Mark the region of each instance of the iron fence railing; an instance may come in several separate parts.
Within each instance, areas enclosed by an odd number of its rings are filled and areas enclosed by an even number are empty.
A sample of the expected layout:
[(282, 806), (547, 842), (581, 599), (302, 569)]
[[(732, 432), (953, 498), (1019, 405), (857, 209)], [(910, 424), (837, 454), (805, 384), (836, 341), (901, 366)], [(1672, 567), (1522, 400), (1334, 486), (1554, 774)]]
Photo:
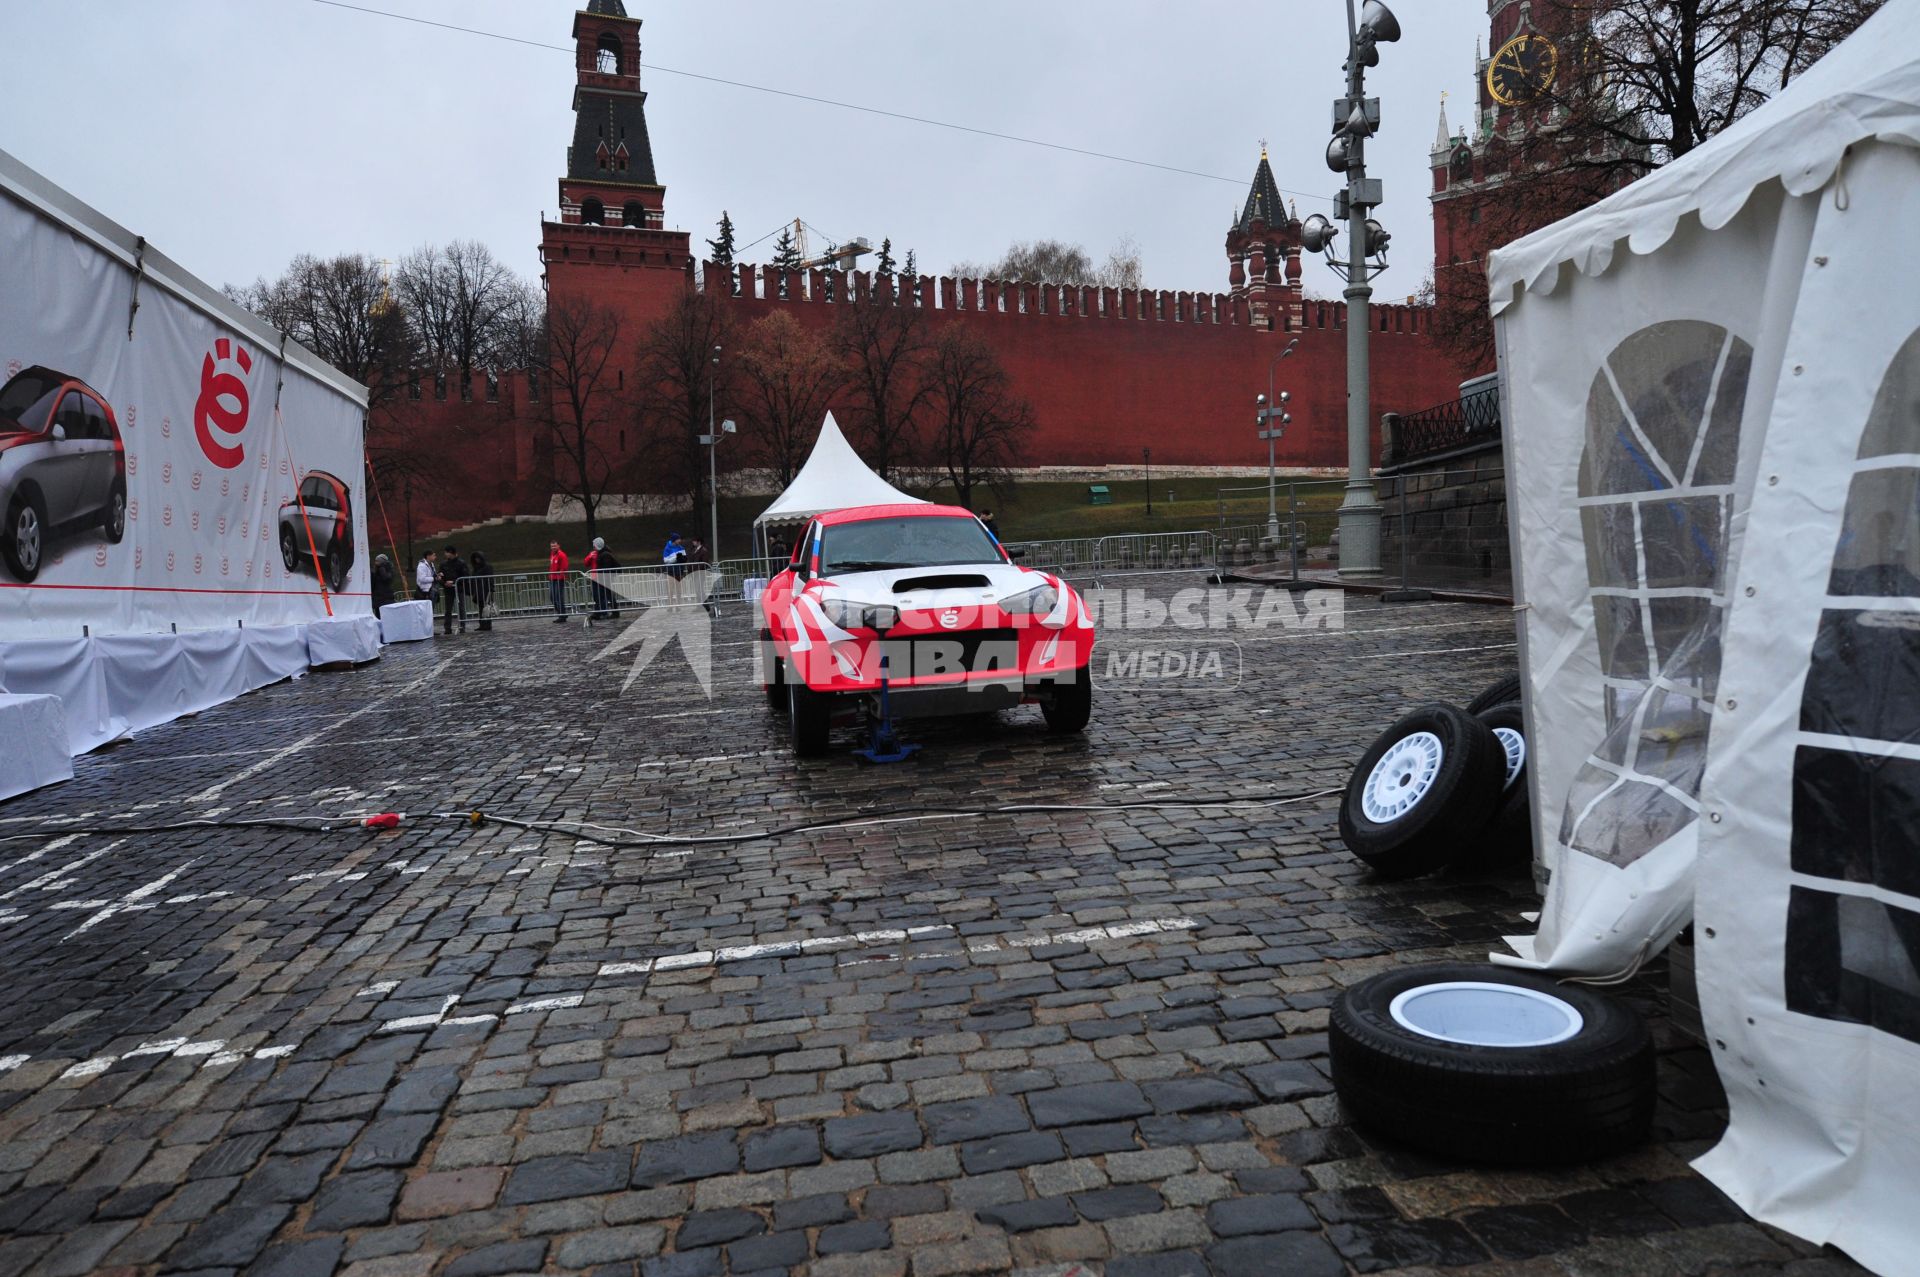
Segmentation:
[(1475, 445), (1497, 441), (1502, 433), (1498, 394), (1481, 392), (1415, 412), (1390, 418), (1391, 461), (1396, 466)]

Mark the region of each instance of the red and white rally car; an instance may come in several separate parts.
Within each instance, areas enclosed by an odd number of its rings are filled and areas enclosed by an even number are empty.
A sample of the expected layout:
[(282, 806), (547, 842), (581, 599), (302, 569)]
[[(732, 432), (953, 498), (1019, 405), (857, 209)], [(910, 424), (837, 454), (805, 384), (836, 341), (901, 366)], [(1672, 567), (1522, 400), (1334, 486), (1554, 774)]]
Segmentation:
[(1091, 716), (1090, 660), (1096, 633), (1085, 603), (1066, 581), (1014, 563), (979, 519), (963, 508), (929, 504), (892, 504), (852, 507), (815, 516), (798, 539), (788, 567), (770, 580), (761, 598), (761, 679), (772, 707), (788, 712), (795, 753), (804, 756), (825, 753), (833, 715), (877, 704), (884, 655), (890, 711), (897, 718), (984, 712), (1036, 701), (1054, 732), (1080, 732)]

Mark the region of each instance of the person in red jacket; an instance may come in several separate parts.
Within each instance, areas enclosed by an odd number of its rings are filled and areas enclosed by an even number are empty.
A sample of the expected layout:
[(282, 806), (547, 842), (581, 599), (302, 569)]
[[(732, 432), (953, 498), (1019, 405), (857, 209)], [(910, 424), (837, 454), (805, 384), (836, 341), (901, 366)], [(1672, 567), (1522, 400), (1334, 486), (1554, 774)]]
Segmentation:
[(569, 563), (568, 557), (557, 541), (551, 541), (550, 545), (549, 568), (549, 585), (551, 602), (555, 613), (555, 623), (564, 623), (567, 619), (566, 588)]

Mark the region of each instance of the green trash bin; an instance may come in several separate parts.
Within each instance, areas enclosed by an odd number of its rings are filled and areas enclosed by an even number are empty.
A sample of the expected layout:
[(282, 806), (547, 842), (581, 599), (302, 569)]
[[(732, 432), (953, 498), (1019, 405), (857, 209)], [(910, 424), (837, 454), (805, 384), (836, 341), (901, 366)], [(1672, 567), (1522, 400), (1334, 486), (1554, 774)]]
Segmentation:
[(1089, 485), (1089, 505), (1111, 505), (1111, 495), (1107, 485)]

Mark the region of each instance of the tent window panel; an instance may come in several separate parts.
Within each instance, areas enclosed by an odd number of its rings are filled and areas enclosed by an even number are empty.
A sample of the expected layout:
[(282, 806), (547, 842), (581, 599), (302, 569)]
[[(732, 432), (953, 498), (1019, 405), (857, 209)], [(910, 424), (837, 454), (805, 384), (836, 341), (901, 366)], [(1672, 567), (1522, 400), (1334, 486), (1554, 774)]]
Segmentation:
[(1587, 412), (1587, 444), (1582, 460), (1579, 495), (1589, 496), (1657, 490), (1670, 486), (1652, 461), (1632, 429), (1618, 399), (1604, 375), (1597, 376), (1590, 390)]
[(1828, 587), (1830, 594), (1902, 597), (1920, 597), (1920, 469), (1902, 467), (1861, 471), (1853, 477)]
[(1636, 539), (1635, 512), (1631, 503), (1583, 507), (1581, 512), (1588, 563), (1589, 581), (1592, 586), (1634, 588), (1640, 584)]
[(1708, 706), (1688, 695), (1655, 687), (1649, 694), (1649, 706), (1638, 730), (1634, 766), (1636, 772), (1660, 780), (1689, 795), (1697, 794), (1706, 756), (1706, 747), (1711, 721)]
[(1576, 823), (1569, 845), (1574, 849), (1620, 867), (1632, 864), (1668, 840), (1696, 818), (1694, 810), (1676, 796), (1647, 781), (1627, 779)]
[(1913, 693), (1920, 687), (1920, 613), (1847, 610), (1824, 611), (1814, 643), (1801, 705), (1801, 730), (1889, 742), (1920, 741), (1920, 698)]
[(1785, 943), (1785, 995), (1788, 1010), (1820, 1018), (1867, 1025), (1912, 1042), (1920, 1042), (1920, 914), (1863, 897), (1841, 895), (1797, 886), (1790, 892)]
[(1876, 886), (1920, 898), (1920, 760), (1873, 756), (1803, 744), (1796, 751), (1793, 772), (1791, 866), (1796, 873)]
[(1641, 600), (1611, 596), (1601, 596), (1592, 599), (1602, 670), (1616, 678), (1646, 680), (1649, 676)]
[(1920, 451), (1920, 330), (1908, 337), (1896, 354), (1884, 378), (1866, 423), (1859, 452), (1861, 459)]
[(1654, 644), (1660, 669), (1664, 673), (1675, 661), (1675, 657), (1689, 641), (1709, 634), (1717, 640), (1720, 613), (1711, 600), (1693, 597), (1653, 598), (1648, 601)]
[[(1697, 438), (1708, 424), (1709, 411), (1731, 410), (1736, 423), (1743, 403), (1746, 377), (1733, 375), (1729, 333), (1719, 326), (1698, 321), (1671, 321), (1644, 328), (1616, 347), (1607, 360), (1614, 379), (1645, 440), (1658, 451), (1668, 475), (1685, 476), (1694, 453)], [(1667, 486), (1649, 483), (1640, 487)]]
[(1645, 585), (1652, 588), (1692, 586), (1724, 590), (1723, 505), (1719, 496), (1669, 499), (1640, 502), (1640, 526), (1645, 558)]
[(1699, 442), (1688, 485), (1732, 484), (1735, 480), (1739, 438), (1746, 391), (1751, 371), (1752, 348), (1735, 337), (1718, 380), (1718, 389), (1704, 436)]

